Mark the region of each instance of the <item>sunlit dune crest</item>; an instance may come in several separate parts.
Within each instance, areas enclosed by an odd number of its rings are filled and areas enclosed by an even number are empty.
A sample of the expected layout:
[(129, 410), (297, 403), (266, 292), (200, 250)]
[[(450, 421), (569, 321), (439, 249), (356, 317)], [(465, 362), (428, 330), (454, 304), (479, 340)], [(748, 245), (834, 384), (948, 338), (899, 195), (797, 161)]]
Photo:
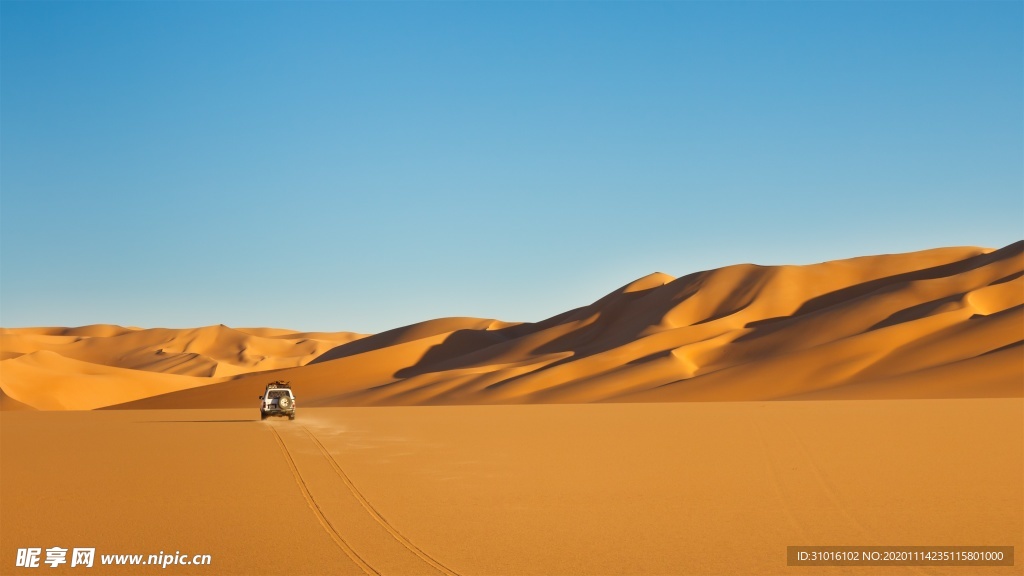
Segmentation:
[(93, 325), (76, 328), (28, 328), (0, 329), (0, 386), (4, 394), (4, 408), (17, 407), (10, 399), (41, 409), (90, 409), (211, 384), (239, 374), (301, 366), (339, 345), (363, 337), (353, 333), (305, 333), (275, 329), (234, 329), (221, 325), (190, 329), (143, 329), (104, 325)]
[(739, 400), (1004, 397), (1024, 397), (1024, 241), (996, 250), (970, 247), (946, 248), (904, 254), (863, 257), (804, 266), (736, 265), (675, 278), (659, 272), (636, 280), (593, 303), (536, 323), (512, 323), (480, 318), (442, 318), (367, 336), (350, 333), (305, 333), (267, 328), (140, 329), (101, 325), (72, 328), (3, 329), (0, 333), (0, 384), (4, 408), (87, 409), (111, 406), (139, 408), (249, 407), (268, 380), (291, 380), (302, 406), (711, 401)]

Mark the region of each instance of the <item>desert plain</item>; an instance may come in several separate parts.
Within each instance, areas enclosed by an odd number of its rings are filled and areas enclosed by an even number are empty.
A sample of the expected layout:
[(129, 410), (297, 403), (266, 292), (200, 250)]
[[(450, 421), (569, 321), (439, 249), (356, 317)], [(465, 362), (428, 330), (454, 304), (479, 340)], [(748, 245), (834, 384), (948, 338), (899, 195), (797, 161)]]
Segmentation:
[[(0, 573), (34, 573), (15, 566), (18, 547), (95, 547), (98, 554), (209, 553), (210, 566), (41, 566), (43, 573), (339, 574), (1021, 574), (1024, 521), (1024, 242), (997, 249), (965, 247), (857, 258), (805, 266), (733, 266), (676, 278), (658, 273), (633, 281), (594, 303), (533, 324), (464, 317), (432, 320), (373, 335), (258, 328), (147, 329), (106, 325), (71, 328), (5, 328), (0, 335)], [(1017, 564), (997, 567), (787, 567), (787, 545), (1013, 545)], [(260, 421), (257, 397), (271, 380), (290, 380), (297, 398), (298, 418)]]

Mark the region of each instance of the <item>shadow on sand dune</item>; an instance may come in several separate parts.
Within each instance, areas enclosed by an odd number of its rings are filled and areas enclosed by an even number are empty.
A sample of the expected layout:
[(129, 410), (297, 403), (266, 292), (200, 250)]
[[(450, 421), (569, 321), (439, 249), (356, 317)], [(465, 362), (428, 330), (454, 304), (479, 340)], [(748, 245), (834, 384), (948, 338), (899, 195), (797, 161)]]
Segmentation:
[[(735, 343), (762, 338), (794, 324), (805, 316), (909, 282), (935, 279), (963, 274), (994, 262), (1019, 256), (1024, 250), (1024, 241), (1018, 241), (1003, 248), (960, 261), (888, 276), (849, 286), (810, 299), (791, 315), (768, 318), (747, 323), (744, 328), (755, 328), (751, 332), (736, 338)], [(964, 292), (912, 306), (899, 311), (868, 329), (870, 331), (901, 323), (915, 320), (926, 316), (942, 305), (956, 301), (963, 297)], [(1021, 274), (1016, 273), (990, 283), (994, 285), (1012, 280)]]

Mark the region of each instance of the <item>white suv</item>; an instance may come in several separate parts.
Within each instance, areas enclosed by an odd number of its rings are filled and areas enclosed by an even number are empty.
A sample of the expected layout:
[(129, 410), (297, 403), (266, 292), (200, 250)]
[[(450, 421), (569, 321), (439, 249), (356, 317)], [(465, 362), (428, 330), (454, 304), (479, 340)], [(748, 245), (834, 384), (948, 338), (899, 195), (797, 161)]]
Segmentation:
[(259, 397), (262, 402), (260, 409), (262, 421), (273, 415), (287, 416), (291, 420), (295, 420), (295, 398), (290, 387), (290, 382), (276, 381), (267, 385), (264, 395)]

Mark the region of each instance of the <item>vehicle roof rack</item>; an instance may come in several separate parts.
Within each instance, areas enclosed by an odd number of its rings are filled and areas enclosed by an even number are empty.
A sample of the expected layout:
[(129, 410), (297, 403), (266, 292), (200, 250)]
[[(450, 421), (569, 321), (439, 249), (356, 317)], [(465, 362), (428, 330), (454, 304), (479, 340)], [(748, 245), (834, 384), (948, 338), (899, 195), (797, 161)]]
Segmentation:
[(278, 380), (271, 383), (267, 384), (267, 389), (274, 388), (290, 388), (290, 381), (282, 381)]

